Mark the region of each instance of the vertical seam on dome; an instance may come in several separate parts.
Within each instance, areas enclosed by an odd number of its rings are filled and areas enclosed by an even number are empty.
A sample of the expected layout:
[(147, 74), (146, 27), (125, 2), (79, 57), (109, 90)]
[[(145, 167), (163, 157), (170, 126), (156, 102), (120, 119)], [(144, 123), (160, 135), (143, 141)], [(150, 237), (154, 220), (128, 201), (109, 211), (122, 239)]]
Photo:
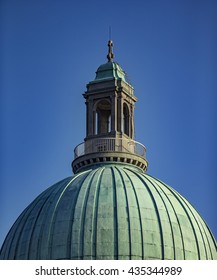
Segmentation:
[[(166, 206), (166, 204), (160, 193), (157, 189), (155, 185), (153, 183), (147, 176), (146, 178), (151, 184), (154, 188), (160, 197), (163, 203), (166, 210), (166, 211), (170, 225), (172, 235), (172, 239), (174, 254), (174, 261), (176, 258), (176, 250), (175, 245), (174, 234), (172, 224), (170, 215), (168, 210)], [(167, 197), (164, 191), (161, 189), (166, 197), (167, 199)], [(159, 185), (158, 186), (159, 188)]]
[(164, 239), (162, 226), (161, 222), (160, 215), (157, 205), (157, 204), (151, 191), (150, 192), (150, 188), (147, 185), (144, 179), (141, 179), (141, 178), (139, 175), (140, 179), (142, 180), (146, 187), (152, 200), (155, 207), (155, 209), (157, 216), (160, 232), (161, 247), (161, 251), (162, 259), (165, 259), (164, 244)]
[[(195, 211), (198, 215), (200, 219), (199, 218), (199, 223), (195, 216), (193, 212), (190, 208), (185, 201), (185, 198), (184, 200), (185, 204), (186, 204), (193, 216), (197, 224), (202, 237), (205, 250), (207, 259), (208, 259), (208, 257), (207, 248), (206, 248), (204, 239), (202, 231), (200, 227), (200, 226), (202, 227), (207, 240), (208, 245), (210, 250), (210, 253), (213, 260), (212, 248), (211, 250), (211, 248), (208, 236), (207, 235), (206, 230), (205, 231), (204, 226), (205, 226), (207, 230), (208, 229), (209, 232), (213, 242), (215, 245), (215, 247), (217, 250), (215, 240), (214, 241), (213, 236), (209, 228), (206, 224), (206, 223), (203, 219), (198, 213), (196, 209), (194, 209)], [(204, 223), (204, 224), (201, 222), (202, 220)], [(190, 206), (194, 208), (192, 205)]]
[[(36, 259), (40, 259), (41, 251), (41, 240), (40, 235), (41, 237), (44, 229), (44, 224), (45, 226), (44, 222), (47, 217), (47, 215), (45, 215), (43, 219), (43, 221), (40, 229), (39, 236), (37, 243), (37, 246)], [(53, 195), (54, 190), (54, 186), (58, 184), (61, 182), (60, 180), (60, 182), (55, 184), (55, 185), (52, 185), (49, 189), (49, 193), (47, 188), (47, 190), (45, 190), (47, 197), (47, 198), (46, 202), (50, 200), (52, 193)], [(65, 183), (65, 178), (64, 181), (63, 180), (60, 188), (62, 188), (63, 187)], [(43, 209), (45, 204), (45, 202), (41, 208), (41, 212)], [(56, 192), (55, 194), (54, 192), (54, 197), (57, 196), (58, 192)], [(49, 210), (49, 207), (48, 208)], [(48, 214), (48, 211), (47, 212)], [(38, 217), (37, 218), (38, 220)], [(36, 221), (37, 223), (37, 220)]]
[[(181, 196), (174, 190), (173, 191), (174, 195), (180, 203), (182, 205), (183, 209), (188, 217), (189, 221), (191, 225), (191, 227), (193, 231), (196, 243), (197, 250), (198, 254), (199, 260), (201, 259), (200, 257), (200, 253), (198, 241), (196, 233), (190, 217), (188, 211), (186, 209), (187, 204), (185, 202)], [(167, 189), (171, 190), (172, 189), (168, 187), (165, 183), (161, 182)], [(158, 179), (155, 180), (159, 181)]]
[(104, 172), (105, 167), (102, 167), (100, 171), (99, 177), (98, 180), (96, 187), (96, 189), (94, 199), (93, 215), (92, 226), (92, 246), (91, 251), (92, 249), (92, 256), (96, 258), (94, 259), (97, 259), (97, 230), (98, 214), (99, 194), (102, 177), (102, 173)]
[[(70, 185), (71, 185), (74, 180), (78, 178), (81, 174), (79, 173), (75, 175), (67, 184), (64, 188), (59, 196), (59, 197), (54, 208), (52, 216), (50, 222), (50, 224), (48, 236), (48, 251), (49, 259), (53, 259), (51, 258), (52, 254), (52, 246), (49, 245), (51, 245), (53, 240), (53, 235), (51, 239), (51, 233), (54, 226), (54, 219), (56, 216), (56, 210), (62, 197), (69, 186)], [(84, 172), (85, 173), (88, 171)], [(50, 247), (50, 251), (49, 249)], [(79, 191), (78, 192), (79, 194)]]
[[(114, 213), (114, 256), (117, 260), (119, 255), (118, 238), (118, 215), (117, 210), (118, 212), (117, 205), (117, 189), (114, 170), (111, 166), (112, 177), (113, 187), (113, 195)], [(116, 166), (115, 169), (117, 169)]]
[[(96, 169), (93, 174), (92, 174), (85, 193), (85, 197), (83, 201), (82, 208), (81, 220), (80, 227), (80, 234), (81, 252), (82, 260), (84, 257), (84, 230), (86, 215), (87, 208), (87, 204), (89, 196), (91, 184), (95, 175), (97, 171)], [(85, 179), (86, 180), (87, 176)]]
[[(17, 223), (19, 224), (20, 223), (19, 219), (22, 219), (22, 216), (25, 216), (25, 212), (29, 209), (30, 206), (28, 206), (19, 216), (14, 223), (7, 234), (1, 248), (0, 252), (0, 256), (4, 259), (9, 259), (9, 255), (11, 251), (11, 244), (12, 244), (14, 239), (16, 235), (17, 234), (13, 234), (12, 241), (11, 240), (10, 245), (7, 241), (7, 240), (10, 236), (11, 234), (12, 236), (12, 231), (15, 226), (17, 227), (16, 228), (15, 232), (17, 232), (18, 226), (16, 226)], [(15, 253), (13, 258), (14, 260), (15, 258)], [(14, 252), (16, 250), (15, 248)], [(19, 235), (21, 234), (20, 232)], [(4, 253), (4, 258), (3, 256)], [(15, 247), (17, 247), (16, 245)], [(6, 256), (7, 254), (7, 258)], [(19, 220), (19, 223), (18, 222)]]
[[(74, 218), (75, 209), (77, 202), (78, 197), (80, 192), (81, 186), (87, 177), (89, 173), (87, 172), (89, 171), (86, 171), (82, 173), (82, 174), (86, 175), (85, 176), (80, 184), (79, 188), (76, 194), (76, 197), (74, 201), (70, 217), (70, 221), (72, 221), (72, 224), (69, 224), (69, 229), (67, 241), (67, 253), (68, 259), (71, 259), (71, 244), (72, 230)], [(81, 173), (78, 173), (78, 175), (81, 175)], [(70, 185), (72, 183), (71, 181)]]
[[(75, 179), (73, 176), (72, 180), (69, 181), (62, 191), (60, 195), (58, 194), (60, 193), (55, 194), (59, 196), (54, 208), (50, 222), (50, 226), (48, 232), (48, 242), (47, 240), (48, 248), (47, 246), (48, 251), (49, 259), (53, 259), (51, 258), (52, 254), (52, 246), (50, 246), (53, 240), (53, 235), (51, 239), (51, 233), (54, 226), (54, 217), (56, 217), (56, 210), (59, 204), (60, 200), (65, 192), (66, 190), (73, 181)], [(77, 175), (76, 178), (78, 177)], [(48, 249), (51, 248), (50, 250)]]
[(186, 213), (188, 216), (191, 226), (192, 227), (195, 238), (196, 243), (197, 247), (198, 254), (199, 260), (201, 259), (200, 252), (200, 251), (197, 235), (191, 219), (190, 216), (186, 210), (187, 207), (189, 211), (190, 211), (194, 218), (194, 220), (195, 220), (197, 225), (198, 225), (193, 214), (192, 213), (192, 212), (188, 206), (182, 198), (176, 193), (176, 195), (178, 198), (180, 202), (182, 199), (182, 203), (181, 203), (183, 207), (184, 208)]
[[(202, 216), (201, 218), (204, 223), (204, 226), (203, 225), (201, 222), (201, 224), (204, 230), (204, 227), (205, 226), (209, 233), (214, 245), (216, 251), (217, 253), (217, 245), (213, 235), (211, 231), (208, 226), (207, 226), (205, 221), (203, 221)], [(209, 240), (208, 236), (207, 235), (205, 229), (204, 231), (206, 236), (210, 251), (211, 256), (214, 261), (215, 257), (213, 255)]]
[[(149, 175), (145, 175), (152, 178), (157, 181), (156, 182), (156, 183), (158, 186), (164, 193), (170, 204), (173, 209), (174, 213), (174, 214), (176, 217), (178, 224), (181, 236), (182, 245), (184, 250), (183, 249), (184, 260), (185, 258), (185, 247), (183, 235), (181, 226), (178, 216), (172, 203), (168, 196), (166, 195), (164, 190), (163, 189), (159, 184), (158, 182), (160, 182), (160, 181), (153, 177)], [(171, 193), (172, 192), (173, 194), (173, 191), (169, 189)]]
[[(19, 225), (22, 221), (23, 224), (20, 231), (19, 234), (19, 236), (16, 242), (16, 244), (14, 252), (14, 260), (17, 253), (16, 254), (18, 245), (19, 247), (19, 242), (23, 232), (23, 230), (26, 224), (26, 222), (28, 219), (30, 213), (34, 210), (35, 206), (39, 203), (38, 199), (42, 197), (43, 197), (45, 191), (44, 191), (35, 199), (31, 202), (29, 206), (27, 206), (19, 216), (13, 225), (11, 229), (12, 230), (16, 223), (17, 222), (19, 221), (18, 225), (16, 225), (16, 229), (15, 231), (16, 233), (19, 227)], [(11, 245), (13, 241), (17, 234), (13, 234), (12, 242), (10, 242)], [(25, 222), (23, 223), (23, 220), (25, 216)], [(11, 231), (10, 230), (8, 235), (9, 235)], [(9, 254), (10, 250), (9, 250), (8, 255), (9, 257)], [(36, 200), (37, 198), (37, 202)]]
[[(185, 246), (184, 241), (183, 234), (180, 222), (178, 216), (172, 203), (168, 196), (166, 196), (171, 206), (172, 207), (177, 220), (181, 236), (182, 245), (184, 250), (183, 251), (183, 255), (185, 260)], [(156, 182), (157, 184), (161, 189), (164, 193), (166, 192), (160, 187), (161, 186), (157, 183), (159, 182)]]
[[(39, 217), (41, 213), (44, 206), (49, 199), (49, 195), (47, 195), (47, 197), (41, 207), (38, 213), (36, 218), (35, 219), (34, 223), (30, 237), (28, 248), (27, 253), (28, 258), (27, 256), (28, 260), (30, 256), (30, 250), (32, 242), (34, 231)], [(37, 245), (39, 242), (39, 238), (37, 241)], [(39, 252), (36, 252), (36, 256), (38, 253)]]
[[(6, 237), (4, 242), (3, 245), (5, 244), (7, 238), (12, 234), (13, 227), (16, 226), (15, 231), (14, 229), (15, 233), (13, 235), (12, 240), (9, 247), (5, 253), (5, 256), (7, 252), (7, 258), (4, 259), (9, 259), (9, 257), (11, 250), (11, 245), (12, 245), (15, 238), (18, 235), (18, 237), (15, 246), (14, 252), (13, 259), (16, 259), (17, 252), (17, 248), (19, 244), (19, 241), (21, 237), (23, 229), (28, 218), (28, 214), (31, 213), (32, 210), (30, 210), (31, 206), (33, 203), (33, 202), (25, 209), (24, 210), (17, 219), (11, 228), (9, 232)], [(19, 232), (17, 235), (18, 228), (19, 229), (22, 221), (23, 224)], [(23, 220), (25, 217), (25, 222), (23, 222)], [(2, 249), (3, 251), (3, 247), (2, 245)], [(15, 224), (19, 223), (18, 224), (18, 225)], [(7, 248), (9, 246), (5, 247)], [(7, 245), (7, 242), (6, 244)]]
[[(212, 252), (209, 240), (205, 229), (203, 224), (199, 218), (199, 221), (197, 222), (198, 226), (199, 229), (203, 240), (203, 245), (205, 250), (206, 256), (207, 261), (208, 259), (208, 254), (207, 249), (205, 244), (205, 240), (203, 236), (203, 234), (201, 228), (202, 226), (203, 231), (207, 241), (209, 247), (211, 258), (212, 260), (213, 258)], [(197, 221), (197, 220), (194, 214), (192, 212), (192, 214), (194, 217), (196, 221)], [(200, 215), (199, 217), (201, 218)]]
[[(204, 222), (204, 226), (205, 224), (206, 228), (208, 231), (213, 242), (216, 252), (217, 254), (217, 245), (214, 237), (210, 229), (207, 225), (205, 221)], [(209, 243), (210, 253), (211, 254), (213, 261), (215, 258), (213, 255), (210, 244), (208, 237), (207, 237), (208, 245)], [(202, 217), (201, 218), (203, 221)], [(207, 236), (207, 234), (205, 235)]]
[[(126, 200), (127, 217), (128, 219), (128, 228), (129, 244), (129, 259), (131, 259), (132, 252), (132, 248), (131, 243), (132, 242), (131, 237), (131, 225), (130, 216), (129, 209), (128, 196), (126, 188), (124, 181), (123, 176), (119, 169), (116, 167), (115, 167), (117, 170), (121, 178), (124, 191)], [(132, 183), (129, 177), (128, 177), (131, 183), (132, 186)], [(126, 172), (125, 173), (127, 176)], [(143, 243), (142, 246), (143, 248)]]
[[(39, 236), (42, 236), (43, 231), (45, 226), (45, 222), (44, 221), (46, 221), (47, 215), (49, 212), (50, 207), (47, 207), (46, 215), (44, 215), (43, 222), (40, 230)], [(51, 192), (52, 193), (48, 195), (49, 200), (51, 200), (51, 195), (53, 195), (53, 199), (59, 195), (58, 192), (59, 191), (55, 192), (54, 191), (55, 185), (60, 184), (58, 183), (50, 187)], [(38, 242), (37, 259), (41, 259), (41, 238), (39, 238)], [(61, 185), (59, 189), (64, 188), (65, 182), (62, 184)], [(53, 205), (52, 204), (51, 202), (49, 206)], [(40, 251), (39, 249), (40, 247)], [(71, 179), (70, 180), (71, 182)]]
[[(75, 200), (74, 201), (74, 205), (73, 205), (70, 217), (70, 221), (72, 221), (72, 224), (69, 225), (69, 231), (67, 241), (67, 254), (69, 259), (71, 259), (71, 255), (72, 239), (72, 231), (74, 219), (74, 215), (77, 202), (78, 197), (80, 192), (81, 187), (83, 183), (86, 179), (89, 174), (89, 173), (90, 172), (86, 171), (82, 173), (86, 175), (87, 176), (85, 176), (80, 184), (79, 190), (77, 191)], [(78, 173), (78, 175), (82, 175), (80, 174)]]
[[(205, 250), (206, 258), (207, 259), (208, 259), (207, 248), (206, 250), (205, 242), (202, 232), (201, 227), (199, 227), (203, 224), (200, 223), (199, 225), (199, 223), (190, 207), (189, 207), (185, 201), (186, 200), (183, 200), (185, 204), (191, 213), (194, 218), (195, 221), (197, 225), (201, 235), (203, 242), (203, 246)], [(210, 245), (208, 239), (207, 240), (209, 245), (209, 249), (210, 247)], [(206, 237), (207, 237), (206, 234), (205, 229), (204, 232)], [(200, 251), (199, 247), (199, 243), (198, 246), (199, 251)]]
[[(177, 193), (177, 195), (181, 198), (182, 198), (182, 199), (184, 203), (187, 207), (191, 213), (194, 218), (195, 221), (197, 225), (201, 235), (203, 241), (203, 245), (205, 250), (206, 255), (206, 259), (208, 259), (208, 255), (206, 245), (205, 247), (205, 242), (203, 234), (201, 228), (202, 227), (207, 240), (208, 245), (210, 250), (210, 253), (213, 259), (211, 247), (206, 232), (202, 223), (201, 220), (200, 220), (201, 218), (202, 219), (200, 215), (198, 215), (199, 217), (199, 219), (200, 217), (199, 222), (198, 219), (196, 219), (195, 215), (189, 206), (186, 202), (185, 199), (183, 199), (180, 195), (180, 194)], [(199, 243), (198, 246), (198, 250), (200, 251), (199, 247)], [(196, 212), (197, 214), (197, 211), (198, 210), (194, 209)]]
[[(19, 225), (22, 223), (23, 224), (20, 230), (16, 243), (14, 251), (14, 259), (16, 259), (17, 251), (18, 251), (18, 247), (20, 243), (19, 241), (20, 241), (23, 231), (24, 228), (28, 219), (30, 213), (34, 210), (35, 206), (39, 203), (39, 201), (35, 199), (29, 206), (25, 209), (24, 210), (17, 219), (14, 224), (15, 227), (16, 222), (20, 221), (16, 227), (15, 232), (17, 232), (20, 227)], [(12, 242), (9, 243), (12, 244), (13, 242), (13, 241), (17, 235), (18, 234), (13, 234)], [(38, 198), (44, 195), (42, 194), (44, 193), (40, 194)], [(8, 256), (9, 256), (11, 249), (8, 252)], [(12, 226), (11, 231), (13, 227), (14, 226)], [(25, 219), (25, 221), (22, 220)]]
[[(137, 194), (135, 188), (134, 184), (133, 184), (132, 180), (125, 170), (124, 171), (126, 175), (129, 179), (134, 193), (137, 204), (138, 210), (139, 219), (140, 223), (141, 236), (141, 240), (142, 248), (141, 246), (142, 252), (142, 259), (144, 259), (144, 246), (143, 231), (142, 221), (140, 208)], [(130, 241), (130, 249), (131, 247), (131, 239)], [(130, 224), (130, 220), (129, 218), (129, 222)], [(130, 256), (131, 258), (131, 255)]]
[(151, 191), (150, 190), (150, 189), (144, 179), (139, 173), (132, 170), (133, 169), (127, 169), (139, 178), (143, 183), (145, 185), (148, 192), (151, 198), (154, 205), (158, 221), (160, 232), (161, 248), (161, 255), (163, 260), (165, 256), (164, 255), (164, 240), (162, 226), (160, 216), (158, 209), (157, 204)]

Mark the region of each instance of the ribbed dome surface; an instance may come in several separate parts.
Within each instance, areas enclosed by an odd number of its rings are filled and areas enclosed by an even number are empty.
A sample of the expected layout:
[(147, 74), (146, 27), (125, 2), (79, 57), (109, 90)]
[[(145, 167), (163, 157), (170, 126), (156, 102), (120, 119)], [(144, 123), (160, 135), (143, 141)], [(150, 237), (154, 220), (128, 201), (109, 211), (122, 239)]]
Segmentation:
[(94, 81), (94, 82), (104, 80), (116, 78), (114, 79), (121, 79), (126, 82), (125, 77), (125, 73), (122, 69), (120, 65), (116, 62), (108, 62), (104, 64), (100, 65), (96, 72), (96, 77)]
[(66, 178), (46, 190), (41, 194), (24, 210), (11, 229), (1, 249), (1, 259), (173, 259), (216, 259), (216, 243), (209, 229), (195, 209), (177, 192), (162, 182), (127, 164), (103, 164), (77, 174), (73, 177)]

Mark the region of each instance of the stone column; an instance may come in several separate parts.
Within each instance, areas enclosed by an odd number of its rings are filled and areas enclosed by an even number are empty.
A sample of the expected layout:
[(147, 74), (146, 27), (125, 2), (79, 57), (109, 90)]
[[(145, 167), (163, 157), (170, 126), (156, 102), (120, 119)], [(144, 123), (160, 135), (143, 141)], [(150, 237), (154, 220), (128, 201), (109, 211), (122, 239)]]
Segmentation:
[(112, 96), (111, 99), (111, 105), (112, 103), (111, 110), (111, 132), (114, 133), (115, 133), (116, 130), (117, 132), (117, 92), (115, 91)]
[(117, 111), (117, 131), (121, 133), (122, 131), (123, 114), (123, 104), (122, 93), (120, 90), (118, 93), (117, 108), (118, 106)]

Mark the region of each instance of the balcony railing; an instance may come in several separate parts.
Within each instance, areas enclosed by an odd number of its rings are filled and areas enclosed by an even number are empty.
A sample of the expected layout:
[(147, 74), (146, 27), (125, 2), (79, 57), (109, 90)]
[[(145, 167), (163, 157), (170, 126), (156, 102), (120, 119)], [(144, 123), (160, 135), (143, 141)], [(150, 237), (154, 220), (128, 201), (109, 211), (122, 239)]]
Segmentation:
[(140, 156), (146, 158), (146, 149), (144, 145), (140, 143), (130, 139), (116, 138), (94, 138), (86, 141), (76, 146), (74, 150), (74, 156), (75, 160), (76, 158), (87, 154), (101, 152), (122, 152), (135, 154)]

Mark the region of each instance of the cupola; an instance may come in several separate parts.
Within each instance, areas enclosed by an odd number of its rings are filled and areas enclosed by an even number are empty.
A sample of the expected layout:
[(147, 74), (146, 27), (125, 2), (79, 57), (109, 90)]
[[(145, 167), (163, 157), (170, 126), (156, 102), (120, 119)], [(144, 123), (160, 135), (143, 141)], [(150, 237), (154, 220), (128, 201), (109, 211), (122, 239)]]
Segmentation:
[(74, 160), (72, 163), (73, 172), (75, 173), (85, 168), (89, 165), (96, 164), (102, 162), (121, 162), (135, 165), (145, 171), (147, 170), (146, 150), (145, 146), (135, 140), (134, 110), (137, 99), (134, 93), (133, 86), (127, 81), (126, 74), (119, 64), (113, 61), (114, 57), (113, 50), (112, 51), (113, 44), (111, 40), (108, 41), (108, 49), (107, 62), (98, 67), (95, 79), (87, 84), (87, 90), (83, 95), (86, 101), (86, 136), (83, 143), (79, 144), (74, 151)]

